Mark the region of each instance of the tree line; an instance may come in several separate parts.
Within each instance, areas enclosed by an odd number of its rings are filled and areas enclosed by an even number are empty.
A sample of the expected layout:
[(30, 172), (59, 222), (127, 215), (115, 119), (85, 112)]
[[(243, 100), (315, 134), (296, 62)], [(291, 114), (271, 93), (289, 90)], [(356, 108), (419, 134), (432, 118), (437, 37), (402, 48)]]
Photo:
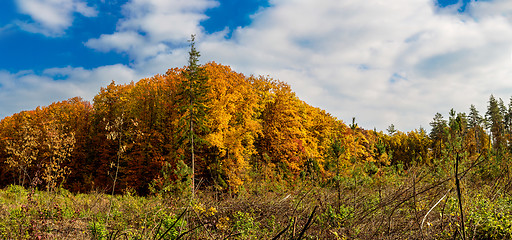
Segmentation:
[(127, 84), (112, 83), (102, 88), (91, 103), (78, 97), (8, 116), (0, 121), (0, 183), (2, 187), (9, 184), (34, 185), (51, 189), (62, 187), (79, 193), (97, 189), (119, 192), (128, 189), (144, 194), (156, 191), (178, 191), (195, 183), (197, 188), (214, 187), (218, 189), (236, 191), (247, 182), (257, 180), (280, 181), (284, 179), (304, 179), (326, 184), (337, 176), (351, 174), (358, 171), (370, 176), (378, 175), (384, 167), (390, 166), (405, 169), (414, 164), (427, 164), (435, 166), (443, 161), (456, 144), (464, 150), (466, 159), (473, 159), (486, 152), (496, 159), (506, 159), (512, 152), (512, 102), (506, 107), (501, 99), (490, 97), (487, 111), (483, 117), (472, 104), (469, 114), (450, 111), (448, 120), (438, 113), (432, 119), (430, 134), (423, 129), (406, 132), (397, 131), (391, 124), (387, 132), (361, 129), (355, 122), (348, 125), (321, 109), (313, 107), (298, 98), (288, 84), (268, 77), (245, 76), (226, 66), (213, 62), (202, 65), (197, 64), (199, 53), (193, 49), (187, 67), (169, 69), (166, 73)]

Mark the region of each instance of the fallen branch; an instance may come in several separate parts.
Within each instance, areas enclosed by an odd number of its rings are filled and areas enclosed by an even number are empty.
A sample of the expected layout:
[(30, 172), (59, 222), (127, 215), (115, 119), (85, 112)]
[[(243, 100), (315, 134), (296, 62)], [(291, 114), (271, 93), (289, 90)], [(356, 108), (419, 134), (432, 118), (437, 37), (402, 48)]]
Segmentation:
[(453, 190), (453, 188), (449, 190), (448, 191), (434, 206), (430, 208), (428, 212), (426, 214), (423, 219), (420, 227), (421, 231), (423, 231), (423, 227), (424, 221), (425, 221), (427, 217), (434, 208)]

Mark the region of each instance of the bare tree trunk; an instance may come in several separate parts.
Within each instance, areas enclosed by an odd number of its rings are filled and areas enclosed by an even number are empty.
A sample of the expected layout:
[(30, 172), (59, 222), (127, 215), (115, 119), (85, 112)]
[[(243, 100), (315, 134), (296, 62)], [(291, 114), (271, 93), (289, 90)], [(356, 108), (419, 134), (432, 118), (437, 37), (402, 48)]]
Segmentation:
[(190, 126), (191, 144), (191, 156), (192, 174), (192, 181), (191, 185), (192, 189), (192, 200), (195, 196), (195, 182), (194, 184), (195, 178), (195, 164), (194, 145), (194, 140), (193, 127), (193, 123), (194, 122), (190, 121)]

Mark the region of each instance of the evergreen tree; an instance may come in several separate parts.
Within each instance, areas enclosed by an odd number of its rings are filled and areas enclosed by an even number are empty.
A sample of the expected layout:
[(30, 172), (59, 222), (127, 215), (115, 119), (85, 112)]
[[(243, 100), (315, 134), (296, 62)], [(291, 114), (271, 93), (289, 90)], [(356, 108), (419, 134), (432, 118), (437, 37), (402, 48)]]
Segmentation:
[[(191, 182), (192, 196), (194, 195), (195, 187), (194, 179), (195, 175), (195, 161), (196, 156), (195, 151), (199, 148), (205, 145), (204, 134), (207, 131), (205, 123), (205, 119), (208, 110), (207, 103), (208, 83), (208, 78), (202, 67), (198, 64), (200, 54), (195, 47), (195, 35), (191, 35), (188, 66), (182, 73), (184, 77), (178, 88), (178, 103), (180, 119), (179, 120), (180, 132), (178, 142), (178, 146), (184, 149), (183, 159), (190, 158), (192, 180)], [(190, 152), (185, 151), (186, 147), (190, 149)]]
[(483, 119), (479, 112), (473, 104), (470, 107), (470, 112), (468, 116), (468, 127), (471, 128), (475, 128), (481, 126), (482, 122), (483, 124)]
[(434, 140), (439, 140), (443, 139), (445, 134), (445, 130), (447, 126), (447, 121), (442, 118), (444, 118), (441, 113), (436, 113), (435, 117), (434, 117), (432, 122), (430, 122), (430, 126), (432, 127), (430, 134), (430, 138), (431, 138)]
[(508, 145), (508, 151), (512, 153), (512, 98), (511, 96), (507, 111), (506, 112), (504, 116), (504, 122), (505, 134)]
[(503, 106), (501, 108), (500, 105), (503, 105), (499, 101), (495, 99), (494, 95), (490, 95), (489, 104), (488, 109), (486, 115), (487, 128), (491, 131), (491, 138), (493, 142), (493, 147), (496, 151), (502, 149), (504, 142), (504, 120), (503, 116), (502, 111)]
[(505, 110), (504, 118), (504, 122), (506, 134), (508, 134), (512, 133), (512, 98), (511, 96), (510, 101), (508, 107), (509, 108)]
[(467, 113), (456, 113), (455, 110), (452, 109), (450, 113), (450, 122), (449, 124), (452, 132), (454, 131), (458, 131), (462, 134), (466, 133), (468, 129), (468, 118), (466, 114)]
[(479, 112), (473, 104), (470, 107), (470, 112), (468, 116), (468, 126), (469, 130), (474, 132), (474, 137), (476, 148), (476, 152), (480, 152), (480, 150), (483, 146), (481, 144), (481, 138), (483, 134), (485, 134), (483, 131), (482, 125), (484, 121), (483, 117), (479, 114)]
[(429, 136), (432, 140), (434, 156), (434, 158), (441, 156), (442, 148), (443, 148), (446, 136), (445, 132), (448, 126), (447, 125), (447, 121), (443, 119), (443, 118), (442, 114), (438, 113), (437, 112), (430, 125), (432, 128)]
[(391, 136), (398, 131), (396, 129), (394, 125), (395, 124), (391, 124), (386, 130), (388, 131), (389, 135), (391, 135)]
[(500, 97), (498, 101), (498, 105), (499, 107), (500, 113), (503, 117), (503, 120), (505, 120), (504, 118), (506, 115), (508, 111), (508, 110), (505, 105), (503, 100)]

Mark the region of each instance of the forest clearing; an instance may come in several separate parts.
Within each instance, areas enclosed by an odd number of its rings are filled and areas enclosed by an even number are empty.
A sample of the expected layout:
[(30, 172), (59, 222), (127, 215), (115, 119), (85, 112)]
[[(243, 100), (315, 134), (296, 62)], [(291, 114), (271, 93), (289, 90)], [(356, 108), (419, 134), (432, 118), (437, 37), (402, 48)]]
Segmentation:
[(386, 132), (362, 129), (354, 120), (348, 125), (321, 109), (313, 107), (298, 98), (287, 83), (264, 77), (245, 76), (217, 63), (198, 64), (199, 55), (192, 42), (188, 67), (169, 69), (166, 73), (127, 84), (110, 83), (95, 96), (92, 104), (78, 97), (8, 116), (0, 121), (0, 238), (5, 239), (508, 239), (512, 238), (511, 158), (512, 154), (512, 102), (507, 108), (501, 99), (491, 97), (484, 117), (472, 105), (468, 114), (452, 110), (446, 121), (440, 113), (434, 116), (429, 134), (422, 128), (408, 132), (397, 131), (392, 124)]

